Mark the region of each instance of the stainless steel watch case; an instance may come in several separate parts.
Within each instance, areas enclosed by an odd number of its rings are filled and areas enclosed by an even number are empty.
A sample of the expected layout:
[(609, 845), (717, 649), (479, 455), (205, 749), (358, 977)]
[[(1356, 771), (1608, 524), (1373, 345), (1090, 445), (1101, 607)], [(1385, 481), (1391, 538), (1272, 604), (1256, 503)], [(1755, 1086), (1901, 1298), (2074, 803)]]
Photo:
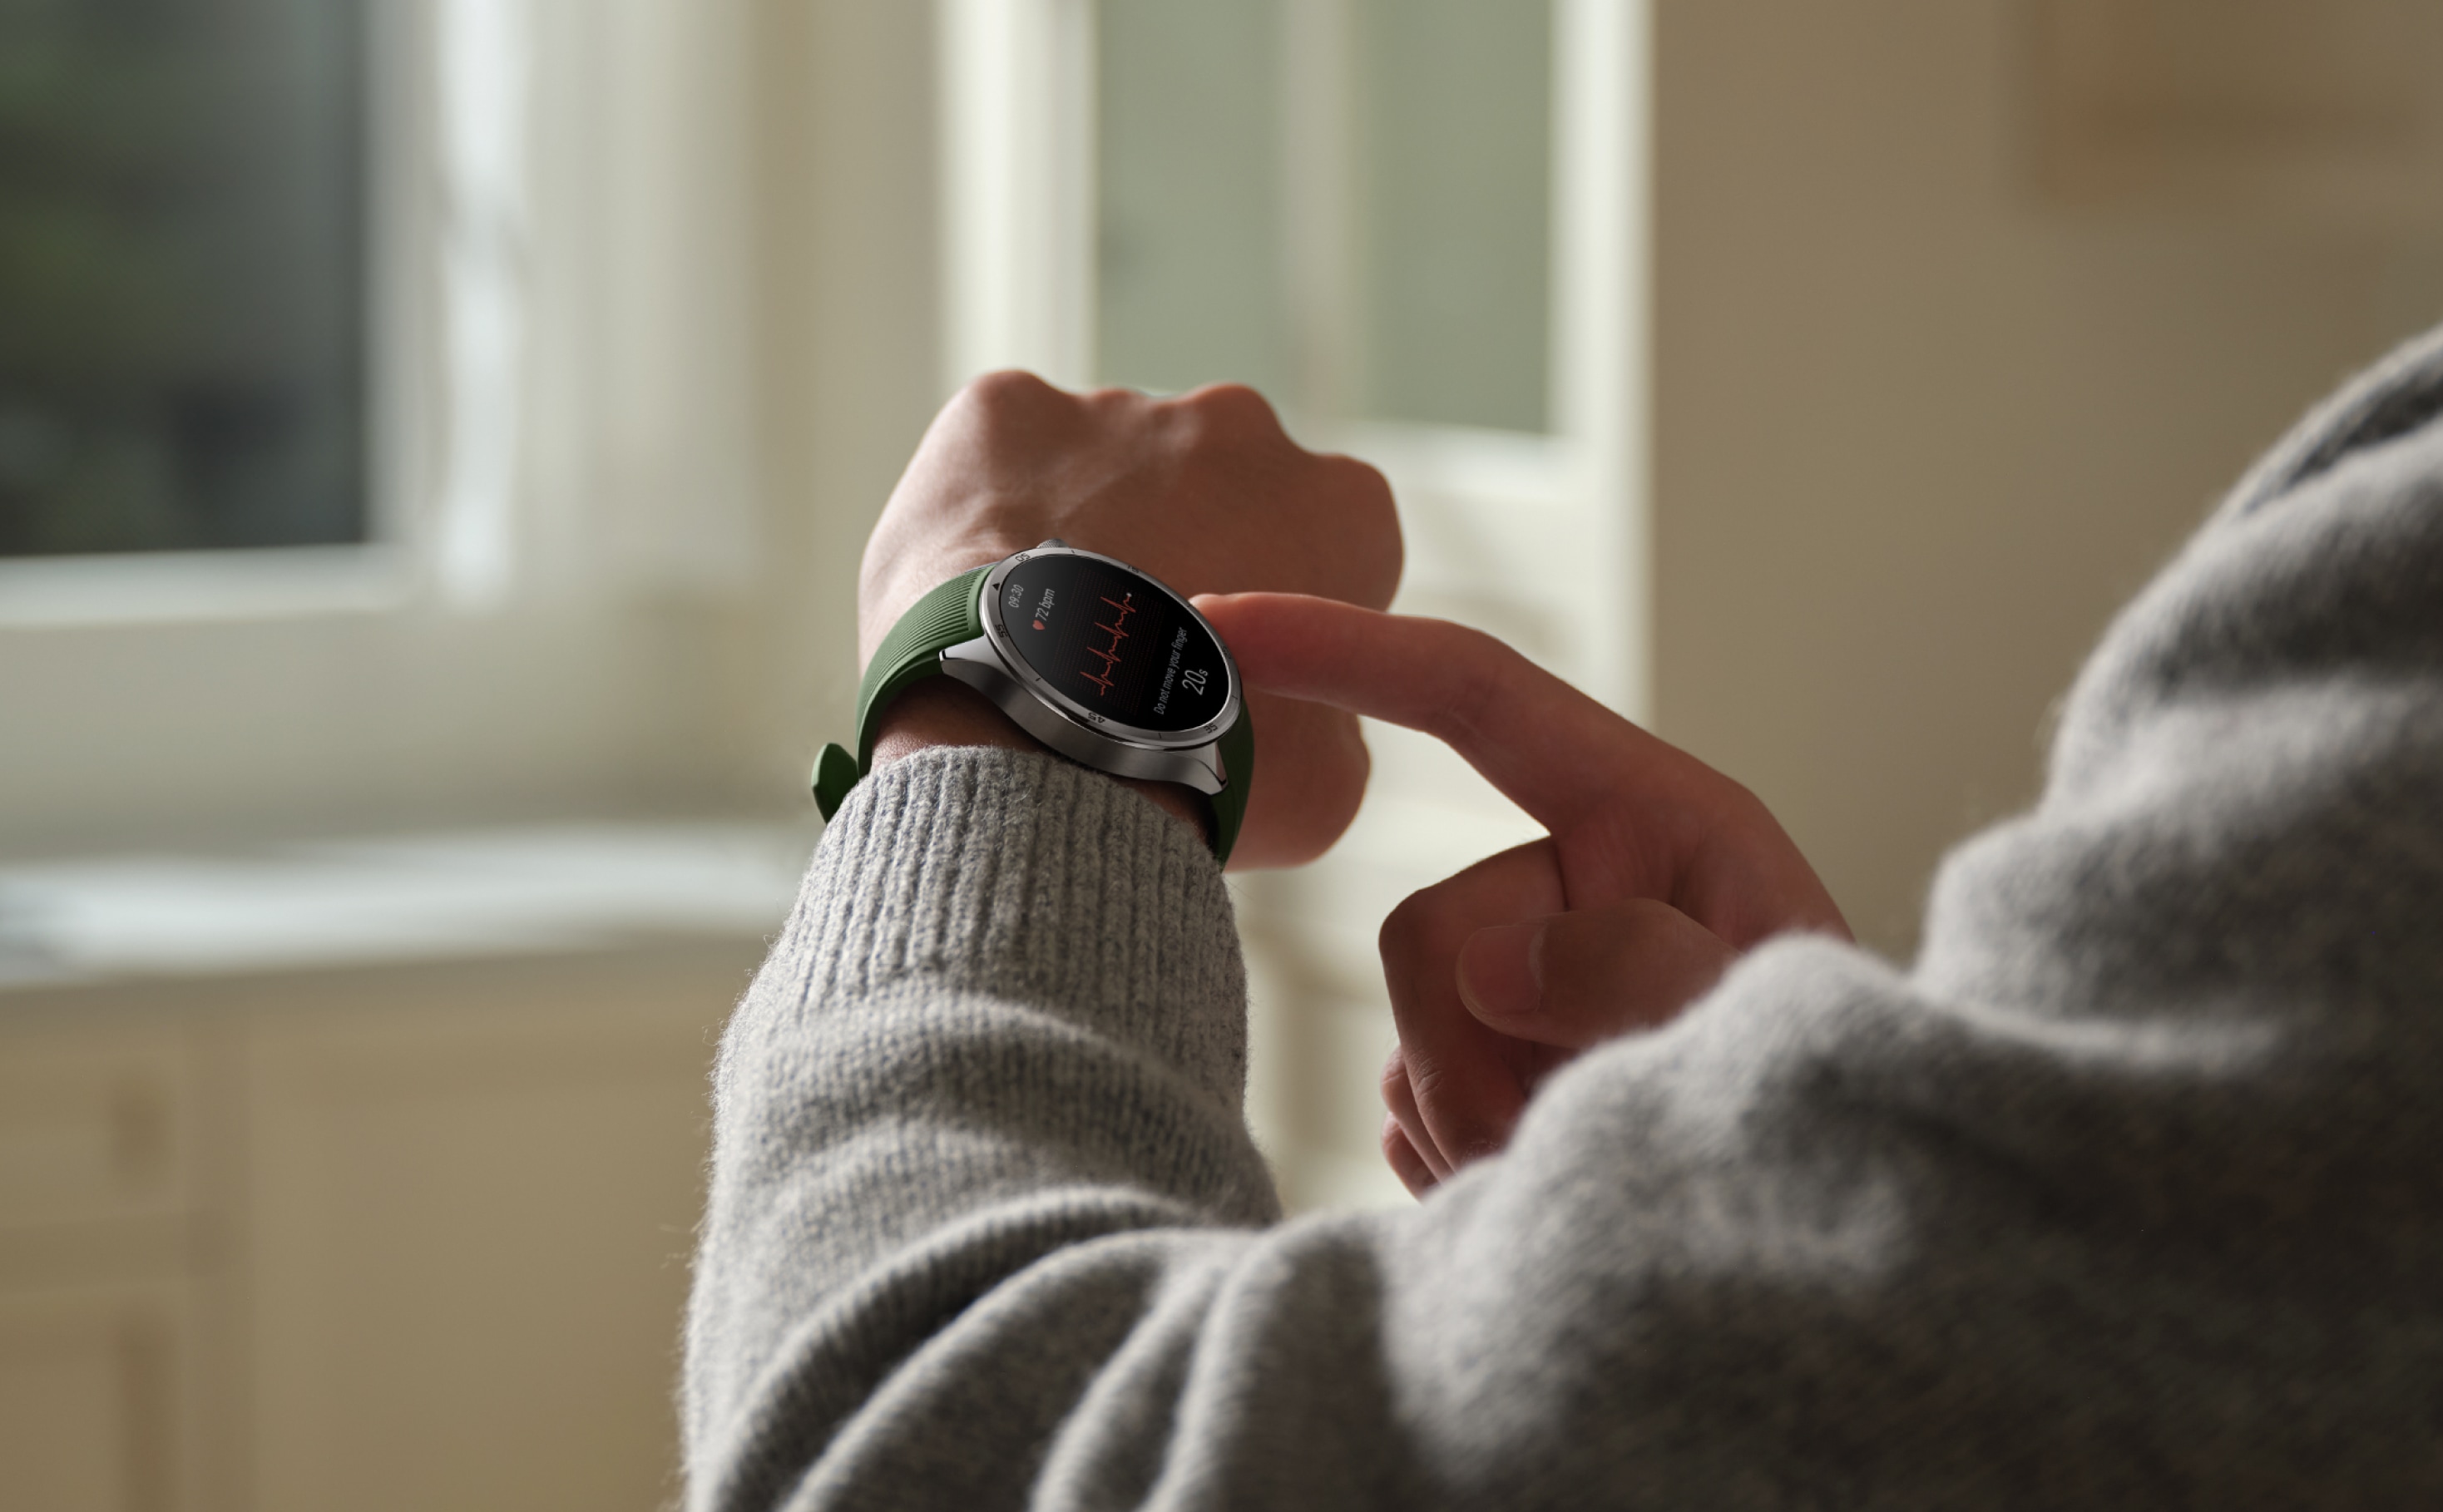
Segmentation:
[(979, 615), (985, 634), (941, 651), (942, 672), (983, 693), (1037, 739), (1075, 760), (1118, 776), (1185, 784), (1209, 795), (1222, 792), (1228, 781), (1217, 742), (1241, 715), (1241, 690), (1237, 666), (1217, 633), (1176, 593), (1170, 594), (1214, 638), (1229, 683), (1222, 708), (1211, 722), (1185, 731), (1163, 732), (1124, 724), (1093, 712), (1051, 684), (1019, 654), (997, 612), (1001, 589), (1009, 573), (1033, 557), (1050, 553), (1094, 558), (1171, 592), (1139, 569), (1115, 558), (1070, 547), (1056, 538), (1004, 559), (986, 574), (979, 590)]

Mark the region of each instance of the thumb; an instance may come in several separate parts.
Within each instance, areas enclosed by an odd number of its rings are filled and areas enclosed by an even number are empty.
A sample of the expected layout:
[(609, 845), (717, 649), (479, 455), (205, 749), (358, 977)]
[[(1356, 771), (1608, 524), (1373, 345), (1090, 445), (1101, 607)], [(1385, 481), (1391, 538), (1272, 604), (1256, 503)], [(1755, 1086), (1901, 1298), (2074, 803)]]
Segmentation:
[(1460, 998), (1474, 1017), (1506, 1036), (1578, 1050), (1626, 1033), (1661, 1025), (1715, 985), (1736, 958), (1734, 948), (1679, 910), (1653, 899), (1629, 899), (1614, 904), (1476, 931), (1461, 947), (1456, 968)]

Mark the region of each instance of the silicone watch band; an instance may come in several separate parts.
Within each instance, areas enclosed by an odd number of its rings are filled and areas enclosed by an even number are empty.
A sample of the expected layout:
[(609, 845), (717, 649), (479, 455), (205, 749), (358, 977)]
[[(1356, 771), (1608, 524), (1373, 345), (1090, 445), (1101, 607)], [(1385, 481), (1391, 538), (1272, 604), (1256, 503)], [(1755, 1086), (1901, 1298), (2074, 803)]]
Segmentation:
[(856, 750), (854, 756), (837, 744), (827, 744), (819, 755), (815, 772), (814, 793), (822, 815), (828, 822), (849, 792), (869, 769), (875, 734), (873, 716), (908, 687), (940, 672), (940, 651), (983, 634), (978, 603), (979, 585), (993, 564), (986, 564), (946, 581), (921, 597), (893, 626), (869, 664), (860, 685), (855, 712)]
[[(813, 777), (813, 792), (822, 816), (828, 821), (869, 769), (876, 732), (874, 716), (909, 687), (941, 672), (940, 652), (983, 634), (979, 601), (981, 580), (998, 564), (986, 564), (946, 581), (921, 597), (894, 625), (869, 664), (861, 683), (855, 712), (857, 748), (854, 754), (836, 743), (826, 744), (818, 756)], [(1208, 796), (1214, 824), (1212, 847), (1218, 862), (1226, 862), (1242, 823), (1255, 763), (1252, 720), (1242, 695), (1239, 718), (1217, 742), (1226, 781), (1222, 792)]]

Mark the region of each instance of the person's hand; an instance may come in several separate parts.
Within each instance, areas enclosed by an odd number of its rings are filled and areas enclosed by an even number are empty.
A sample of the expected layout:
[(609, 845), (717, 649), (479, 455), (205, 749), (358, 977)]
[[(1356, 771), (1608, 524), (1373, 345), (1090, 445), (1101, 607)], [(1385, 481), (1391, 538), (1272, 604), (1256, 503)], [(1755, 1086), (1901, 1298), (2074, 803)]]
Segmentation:
[(1547, 837), (1499, 854), (1408, 898), (1383, 925), (1380, 947), (1401, 1042), (1385, 1072), (1385, 1157), (1418, 1193), (1470, 1161), (1500, 1150), (1542, 1077), (1592, 1044), (1664, 1021), (1711, 987), (1736, 955), (1778, 932), (1809, 930), (1848, 936), (1840, 913), (1806, 861), (1763, 805), (1741, 786), (1596, 703), (1491, 636), (1446, 622), (1388, 615), (1309, 597), (1250, 592), (1198, 603), (1228, 641), (1249, 684), (1384, 720), (1439, 737), (1549, 830)]
[[(1119, 390), (1072, 394), (1023, 373), (999, 373), (969, 383), (937, 416), (885, 508), (866, 549), (859, 582), (860, 664), (916, 598), (956, 574), (1056, 537), (1138, 566), (1185, 595), (1259, 589), (1310, 594), (1379, 609), (1388, 603), (1400, 577), (1403, 547), (1389, 488), (1375, 470), (1348, 457), (1312, 454), (1290, 441), (1263, 398), (1243, 386), (1213, 386), (1169, 400)], [(1347, 828), (1362, 796), (1369, 764), (1353, 716), (1263, 691), (1248, 696), (1258, 742), (1259, 772), (1232, 860), (1233, 867), (1294, 865), (1320, 854)], [(895, 704), (876, 751), (881, 761), (927, 740), (1021, 739), (987, 702), (962, 687), (929, 684)]]

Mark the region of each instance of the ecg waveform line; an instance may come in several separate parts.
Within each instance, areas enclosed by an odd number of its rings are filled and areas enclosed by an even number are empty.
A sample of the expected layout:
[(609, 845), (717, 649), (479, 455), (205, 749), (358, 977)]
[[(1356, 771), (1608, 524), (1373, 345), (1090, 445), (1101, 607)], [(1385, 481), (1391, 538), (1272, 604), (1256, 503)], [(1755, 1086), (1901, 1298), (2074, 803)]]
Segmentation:
[(1107, 696), (1112, 691), (1114, 684), (1111, 675), (1120, 660), (1119, 646), (1129, 635), (1124, 627), (1130, 615), (1136, 611), (1132, 602), (1133, 594), (1130, 591), (1118, 601), (1104, 595), (1100, 600), (1117, 610), (1114, 624), (1094, 623), (1094, 627), (1112, 637), (1106, 648), (1087, 647), (1087, 654), (1100, 659), (1104, 670), (1099, 675), (1080, 669), (1080, 676)]

